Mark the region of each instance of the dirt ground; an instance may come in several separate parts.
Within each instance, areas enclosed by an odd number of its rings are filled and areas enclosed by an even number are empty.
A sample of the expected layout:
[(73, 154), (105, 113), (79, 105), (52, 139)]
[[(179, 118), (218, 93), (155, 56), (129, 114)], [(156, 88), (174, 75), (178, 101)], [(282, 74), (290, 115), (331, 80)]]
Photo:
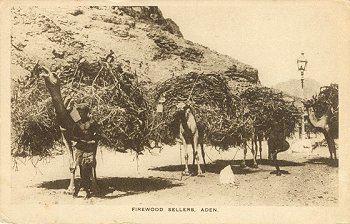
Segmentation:
[[(81, 191), (78, 198), (74, 199), (71, 195), (66, 194), (65, 190), (69, 184), (68, 158), (66, 154), (38, 162), (34, 167), (29, 161), (17, 160), (18, 170), (12, 169), (12, 202), (16, 204), (95, 204), (106, 205), (113, 204), (139, 206), (164, 205), (211, 206), (249, 206), (336, 206), (338, 201), (338, 168), (330, 162), (328, 148), (324, 147), (319, 147), (312, 151), (311, 147), (304, 148), (300, 140), (290, 140), (291, 148), (286, 152), (278, 154), (283, 172), (282, 177), (271, 173), (275, 169), (267, 159), (266, 142), (263, 142), (263, 159), (259, 163), (259, 169), (239, 167), (243, 157), (243, 150), (232, 149), (226, 152), (220, 152), (210, 147), (206, 148), (207, 171), (203, 177), (193, 176), (186, 176), (182, 177), (181, 172), (185, 167), (181, 165), (179, 146), (165, 146), (159, 154), (158, 148), (151, 153), (147, 151), (136, 160), (134, 154), (128, 153), (111, 152), (104, 149), (98, 153), (98, 161), (97, 173), (102, 196), (84, 199), (85, 192)], [(219, 174), (222, 169), (231, 163), (235, 178), (235, 185), (219, 185)], [(250, 151), (248, 152), (248, 166), (252, 167)], [(309, 146), (316, 139), (308, 141)]]

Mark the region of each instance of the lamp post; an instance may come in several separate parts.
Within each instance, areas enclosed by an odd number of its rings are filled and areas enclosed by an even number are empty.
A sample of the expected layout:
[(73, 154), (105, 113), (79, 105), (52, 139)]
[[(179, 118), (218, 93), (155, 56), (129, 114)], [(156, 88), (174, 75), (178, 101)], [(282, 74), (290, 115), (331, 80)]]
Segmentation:
[[(303, 52), (302, 54), (301, 52), (301, 56), (297, 59), (297, 63), (298, 69), (301, 73), (301, 79), (302, 95), (302, 99), (305, 100), (304, 83), (304, 72), (306, 69), (306, 67), (308, 62), (305, 57)], [(302, 106), (302, 110), (301, 125), (301, 132), (300, 134), (301, 140), (304, 140), (305, 126), (304, 116), (305, 112), (304, 110), (304, 106)]]

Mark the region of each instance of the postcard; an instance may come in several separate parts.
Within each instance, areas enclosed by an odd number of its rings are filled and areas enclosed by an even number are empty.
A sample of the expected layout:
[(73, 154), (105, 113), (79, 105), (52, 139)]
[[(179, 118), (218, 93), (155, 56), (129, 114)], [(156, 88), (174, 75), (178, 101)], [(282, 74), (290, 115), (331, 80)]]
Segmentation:
[(328, 223), (350, 223), (349, 200), (350, 184), (349, 167), (349, 110), (350, 32), (350, 6), (348, 1), (62, 1), (5, 1), (0, 2), (1, 111), (0, 115), (1, 171), (1, 223)]

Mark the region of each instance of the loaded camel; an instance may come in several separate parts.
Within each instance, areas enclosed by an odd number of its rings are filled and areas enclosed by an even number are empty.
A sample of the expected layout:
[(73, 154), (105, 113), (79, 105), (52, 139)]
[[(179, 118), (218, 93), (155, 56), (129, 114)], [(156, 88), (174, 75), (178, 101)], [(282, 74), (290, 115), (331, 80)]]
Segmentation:
[[(71, 174), (70, 183), (67, 190), (69, 194), (70, 193), (76, 195), (75, 182), (75, 175), (76, 165), (82, 165), (77, 163), (77, 152), (75, 155), (72, 145), (72, 141), (77, 141), (77, 148), (79, 148), (79, 144), (88, 145), (92, 143), (87, 141), (81, 136), (86, 136), (86, 133), (89, 129), (91, 125), (86, 123), (84, 119), (85, 119), (86, 115), (82, 114), (82, 120), (79, 122), (75, 122), (71, 116), (70, 113), (66, 107), (70, 102), (64, 102), (61, 94), (60, 85), (60, 79), (54, 74), (44, 67), (39, 65), (38, 61), (33, 69), (32, 74), (36, 77), (40, 77), (44, 79), (46, 87), (52, 99), (53, 107), (54, 105), (57, 120), (60, 127), (61, 135), (65, 146), (67, 151), (70, 155), (70, 170)], [(92, 186), (96, 193), (98, 189), (96, 173), (96, 160), (95, 164), (92, 168), (93, 170)], [(92, 148), (92, 155), (95, 159), (96, 153), (96, 149)], [(86, 177), (85, 173), (82, 177)], [(98, 147), (95, 141), (96, 148)]]
[(187, 146), (191, 144), (193, 151), (193, 165), (197, 162), (198, 170), (198, 175), (202, 175), (203, 172), (200, 166), (198, 150), (198, 144), (200, 141), (201, 148), (201, 152), (203, 160), (204, 166), (204, 172), (206, 167), (205, 159), (205, 155), (203, 143), (202, 134), (199, 129), (194, 115), (191, 108), (183, 103), (179, 103), (177, 106), (178, 110), (175, 115), (176, 119), (179, 124), (179, 133), (182, 144), (185, 151), (185, 169), (183, 173), (185, 175), (189, 175), (188, 162), (189, 155), (188, 154)]
[(329, 150), (331, 160), (333, 160), (333, 153), (334, 155), (334, 160), (337, 160), (335, 142), (330, 132), (330, 116), (327, 114), (323, 114), (321, 117), (317, 118), (315, 114), (315, 111), (312, 105), (310, 105), (305, 107), (308, 115), (307, 118), (312, 126), (314, 126), (316, 129), (324, 134)]

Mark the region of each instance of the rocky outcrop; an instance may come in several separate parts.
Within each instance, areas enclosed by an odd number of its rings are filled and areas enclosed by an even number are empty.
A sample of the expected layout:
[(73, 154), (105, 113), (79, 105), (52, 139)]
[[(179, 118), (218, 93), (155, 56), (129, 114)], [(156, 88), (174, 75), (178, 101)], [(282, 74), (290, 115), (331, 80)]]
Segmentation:
[(114, 7), (114, 9), (119, 10), (130, 16), (139, 20), (147, 21), (155, 23), (161, 26), (163, 30), (165, 30), (177, 36), (182, 37), (184, 37), (183, 36), (179, 28), (175, 22), (169, 18), (165, 19), (162, 14), (162, 13), (159, 8), (155, 6), (151, 6), (147, 7), (146, 6), (144, 7)]
[(121, 68), (127, 68), (138, 75), (142, 80), (152, 83), (165, 80), (172, 77), (194, 72), (207, 74), (216, 73), (223, 74), (231, 78), (233, 82), (259, 83), (258, 71), (250, 66), (228, 56), (223, 55), (204, 46), (192, 42), (183, 38), (179, 28), (173, 20), (164, 18), (159, 8), (154, 6), (146, 7), (102, 7), (98, 6), (88, 7), (46, 8), (21, 6), (12, 8), (11, 59), (12, 66), (23, 68), (11, 70), (12, 78), (24, 75), (16, 73), (24, 69), (29, 71), (38, 59), (47, 67), (53, 70), (74, 70), (79, 60), (83, 57), (90, 62), (96, 62), (107, 55), (112, 49), (115, 54), (115, 62), (120, 64)]
[(164, 59), (171, 58), (171, 55), (175, 55), (179, 56), (182, 60), (191, 61), (199, 63), (203, 57), (203, 52), (195, 48), (191, 47), (184, 47), (180, 45), (177, 44), (175, 40), (166, 36), (160, 35), (157, 33), (149, 33), (148, 36), (149, 37), (153, 40), (155, 44), (159, 47), (158, 52), (153, 59), (155, 60), (160, 59)]
[(179, 37), (183, 37), (183, 36), (178, 25), (172, 20), (172, 19), (169, 18), (165, 19), (166, 21), (165, 29), (169, 31), (171, 33)]

